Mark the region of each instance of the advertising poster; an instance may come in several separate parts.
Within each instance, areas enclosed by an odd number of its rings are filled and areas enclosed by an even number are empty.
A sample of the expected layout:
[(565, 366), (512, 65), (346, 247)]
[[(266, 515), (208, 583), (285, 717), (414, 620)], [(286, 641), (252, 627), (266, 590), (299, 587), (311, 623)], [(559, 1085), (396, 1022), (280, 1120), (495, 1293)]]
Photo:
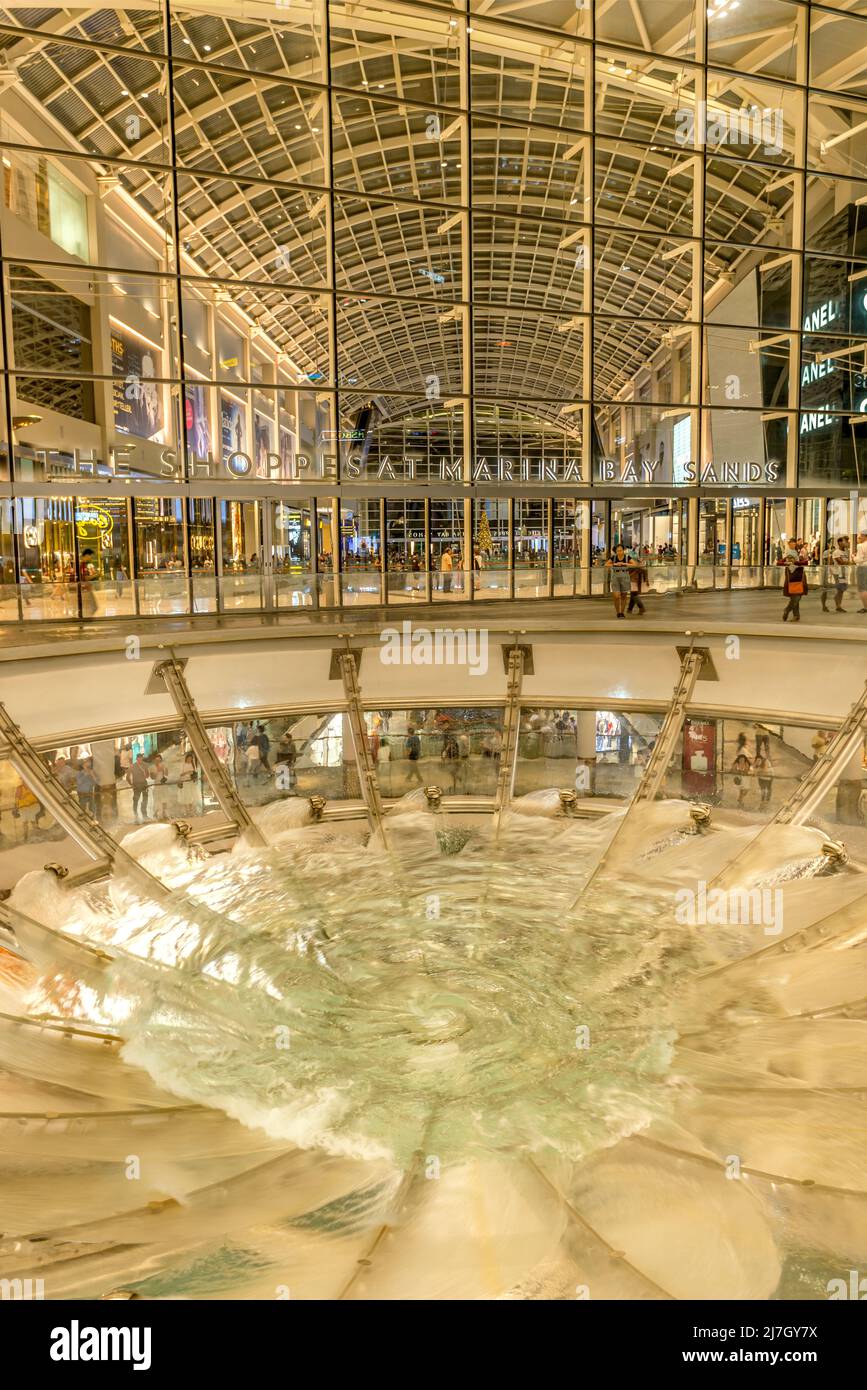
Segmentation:
[(140, 340), (113, 327), (111, 331), (111, 345), (115, 428), (120, 432), (160, 443), (164, 422), (161, 389), (154, 379), (160, 372), (159, 352)]
[(261, 476), (268, 476), (269, 468), (268, 454), (273, 452), (273, 422), (267, 417), (254, 410), (253, 418), (254, 426), (254, 455), (257, 473)]
[(685, 795), (713, 795), (716, 785), (715, 764), (716, 742), (716, 723), (685, 719), (683, 729), (682, 775), (682, 787)]
[(293, 441), (291, 430), (281, 427), (279, 433), (279, 449), (281, 464), (281, 478), (286, 479), (291, 478), (294, 458)]
[(185, 430), (187, 451), (198, 459), (206, 460), (211, 450), (210, 427), (208, 418), (207, 391), (205, 387), (200, 385), (186, 385), (185, 390)]
[(224, 465), (233, 453), (245, 451), (246, 434), (245, 411), (244, 406), (225, 393), (221, 393), (220, 401), (222, 459)]

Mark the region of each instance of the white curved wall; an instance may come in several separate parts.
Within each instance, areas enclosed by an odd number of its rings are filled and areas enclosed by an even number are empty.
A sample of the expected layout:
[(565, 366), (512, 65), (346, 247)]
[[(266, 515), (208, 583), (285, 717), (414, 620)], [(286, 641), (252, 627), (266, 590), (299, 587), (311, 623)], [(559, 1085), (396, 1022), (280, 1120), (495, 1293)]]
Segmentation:
[[(123, 726), (145, 728), (177, 720), (169, 695), (145, 693), (154, 665), (167, 651), (143, 644), (139, 660), (128, 660), (121, 642), (116, 651), (68, 651), (4, 661), (0, 670), (0, 699), (32, 740)], [(699, 681), (691, 708), (761, 712), (781, 723), (789, 719), (822, 725), (842, 719), (863, 688), (867, 670), (864, 645), (811, 639), (783, 644), (771, 635), (742, 637), (738, 659), (727, 659), (725, 637), (708, 635), (699, 641), (711, 650), (719, 681)], [(331, 651), (344, 645), (324, 633), (321, 638), (261, 637), (245, 640), (175, 640), (175, 653), (188, 658), (187, 679), (202, 715), (280, 706), (339, 707), (343, 702), (342, 681), (329, 679)], [(524, 634), (520, 640), (533, 646), (534, 674), (524, 676), (523, 703), (604, 705), (626, 701), (653, 706), (669, 702), (678, 674), (676, 643), (684, 638), (632, 629), (628, 633)], [(352, 636), (352, 647), (363, 649), (360, 678), (365, 705), (397, 708), (406, 703), (466, 704), (504, 701), (506, 684), (502, 655), (503, 633), (490, 633), (487, 672), (478, 676), (457, 665), (384, 665), (379, 642), (370, 637)]]

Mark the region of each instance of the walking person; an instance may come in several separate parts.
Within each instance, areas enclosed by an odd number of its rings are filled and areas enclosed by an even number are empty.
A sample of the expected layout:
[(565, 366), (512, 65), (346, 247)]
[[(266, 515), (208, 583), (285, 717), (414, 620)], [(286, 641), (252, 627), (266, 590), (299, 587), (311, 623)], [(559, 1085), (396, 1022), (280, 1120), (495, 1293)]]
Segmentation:
[(821, 607), (823, 612), (829, 612), (827, 602), (829, 590), (834, 592), (833, 559), (836, 547), (834, 540), (829, 540), (821, 556), (821, 562), (822, 584), (820, 594)]
[(861, 603), (860, 613), (867, 613), (867, 532), (861, 531), (858, 535), (858, 542), (855, 554), (855, 575), (856, 585)]
[(800, 622), (800, 601), (806, 594), (808, 590), (805, 566), (797, 552), (788, 551), (784, 560), (785, 572), (783, 591), (788, 600), (782, 616), (784, 623), (791, 614), (794, 622)]
[(456, 791), (459, 767), (460, 751), (458, 742), (453, 733), (447, 733), (444, 737), (441, 759), (449, 768), (451, 779), (451, 789), (453, 795)]
[(147, 763), (143, 753), (139, 753), (136, 757), (129, 774), (129, 779), (132, 789), (132, 807), (134, 820), (145, 822), (148, 818), (148, 796), (150, 785), (150, 777)]
[(153, 760), (150, 770), (151, 783), (153, 787), (152, 800), (152, 813), (154, 818), (161, 821), (169, 818), (168, 810), (169, 792), (169, 775), (168, 770), (159, 752)]
[(198, 772), (195, 757), (192, 752), (188, 752), (184, 758), (178, 779), (178, 795), (179, 813), (183, 815), (194, 815), (198, 809)]
[(772, 789), (773, 767), (769, 756), (763, 745), (760, 752), (758, 750), (753, 766), (753, 770), (757, 778), (760, 791), (760, 804), (766, 804), (770, 802)]
[(14, 805), (12, 814), (14, 819), (22, 821), (22, 838), (25, 843), (29, 842), (33, 829), (38, 828), (38, 822), (43, 813), (43, 808), (37, 797), (25, 783), (20, 782), (16, 788)]
[(79, 804), (91, 817), (95, 816), (95, 797), (97, 789), (97, 784), (93, 769), (92, 759), (86, 758), (80, 762), (76, 776), (76, 787)]
[(252, 783), (262, 770), (262, 761), (260, 739), (259, 734), (254, 734), (246, 746), (246, 770), (248, 781)]
[(748, 780), (752, 773), (752, 763), (743, 747), (736, 755), (732, 765), (732, 769), (734, 784), (738, 789), (737, 809), (744, 808), (749, 789)]
[(830, 547), (824, 572), (823, 587), (821, 597), (823, 611), (827, 611), (826, 591), (829, 586), (833, 590), (834, 604), (833, 612), (845, 612), (843, 601), (848, 585), (848, 538), (841, 538)]
[(261, 764), (266, 773), (270, 773), (271, 770), (269, 761), (270, 739), (266, 731), (264, 724), (260, 723), (257, 728), (256, 738), (259, 746)]
[(97, 570), (94, 561), (94, 553), (92, 549), (88, 548), (82, 552), (79, 564), (79, 581), (81, 601), (81, 612), (84, 618), (92, 616), (97, 612), (97, 602), (92, 585), (93, 581), (97, 576)]
[(421, 741), (414, 725), (410, 724), (407, 728), (407, 735), (404, 741), (404, 749), (410, 766), (408, 770), (410, 776), (421, 785), (425, 784), (419, 765), (421, 758)]
[(641, 597), (642, 590), (647, 584), (647, 571), (645, 561), (636, 557), (631, 563), (628, 571), (630, 586), (630, 594), (626, 612), (630, 614), (637, 605), (639, 616), (645, 616), (646, 609)]
[(625, 619), (625, 610), (631, 589), (629, 570), (631, 562), (623, 545), (618, 544), (609, 558), (606, 562), (606, 567), (610, 572), (610, 589), (614, 603), (617, 619)]
[(452, 588), (452, 575), (454, 563), (451, 546), (446, 546), (442, 553), (440, 560), (440, 570), (442, 577), (442, 589), (443, 593), (450, 593)]

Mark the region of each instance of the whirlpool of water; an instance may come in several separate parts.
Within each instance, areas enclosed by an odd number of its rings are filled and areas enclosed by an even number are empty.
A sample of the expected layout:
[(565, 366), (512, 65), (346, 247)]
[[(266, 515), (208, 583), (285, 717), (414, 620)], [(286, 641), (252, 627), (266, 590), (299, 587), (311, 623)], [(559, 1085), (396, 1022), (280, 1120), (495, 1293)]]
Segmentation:
[[(641, 808), (619, 835), (619, 814), (594, 823), (563, 818), (555, 794), (520, 802), (503, 824), (454, 825), (411, 798), (386, 820), (386, 839), (310, 823), (306, 802), (259, 813), (269, 846), (195, 859), (167, 827), (137, 831), (125, 845), (172, 889), (169, 898), (151, 900), (133, 871), (118, 869), (108, 887), (68, 893), (46, 873), (22, 879), (9, 904), (26, 964), (7, 971), (3, 1012), (36, 1021), (16, 1058), (3, 1050), (6, 1092), (24, 1096), (37, 1178), (20, 1177), (27, 1140), (0, 1120), (0, 1157), (12, 1178), (5, 1230), (17, 1232), (25, 1264), (36, 1192), (59, 1151), (73, 1164), (68, 1203), (48, 1203), (54, 1241), (90, 1249), (111, 1230), (111, 1244), (131, 1239), (148, 1204), (164, 1212), (147, 1269), (123, 1272), (150, 1296), (266, 1296), (286, 1278), (298, 1297), (572, 1297), (579, 1284), (609, 1297), (791, 1297), (796, 1264), (816, 1281), (867, 1242), (867, 1193), (860, 1100), (867, 1083), (864, 876), (853, 869), (820, 879), (817, 832), (788, 830), (745, 859), (744, 886), (781, 893), (775, 918), (695, 923), (679, 909), (684, 891), (741, 854), (749, 834), (735, 823), (697, 837), (681, 802)], [(94, 1292), (124, 1264), (103, 1256), (89, 1267), (78, 1292)], [(120, 1159), (141, 1156), (139, 1188), (117, 1177)], [(63, 1020), (79, 1029), (59, 1052), (57, 1030)]]

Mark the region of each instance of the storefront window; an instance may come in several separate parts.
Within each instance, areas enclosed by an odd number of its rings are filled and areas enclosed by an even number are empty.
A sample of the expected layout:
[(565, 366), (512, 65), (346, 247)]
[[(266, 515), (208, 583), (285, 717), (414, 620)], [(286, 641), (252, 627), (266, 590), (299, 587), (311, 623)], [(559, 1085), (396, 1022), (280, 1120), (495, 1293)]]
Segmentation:
[(222, 538), (222, 568), (224, 574), (258, 572), (260, 568), (260, 504), (256, 502), (245, 502), (232, 500), (220, 502)]
[(184, 559), (182, 505), (179, 498), (135, 498), (133, 504), (136, 566), (137, 576), (151, 575), (166, 572), (176, 572), (185, 570)]
[(469, 538), (466, 534), (467, 519), (463, 498), (432, 499), (430, 503), (430, 567), (432, 574), (432, 598), (453, 600), (466, 598), (469, 593), (469, 580), (466, 576), (472, 572), (468, 554)]
[[(426, 597), (425, 559), (425, 502), (421, 499), (389, 499), (385, 501), (387, 573), (388, 597), (403, 602)], [(434, 554), (439, 556), (446, 543), (441, 546), (433, 546)]]
[(263, 602), (262, 567), (262, 519), (260, 503), (222, 500), (220, 505), (222, 567), (220, 589), (222, 606), (228, 610), (240, 608), (260, 608)]
[(96, 582), (125, 583), (131, 578), (127, 510), (126, 499), (107, 497), (79, 498), (75, 502), (75, 529), (81, 561), (87, 558), (92, 579)]
[(178, 498), (134, 498), (133, 503), (135, 560), (139, 609), (142, 614), (186, 612), (189, 606), (189, 595), (184, 548), (183, 502)]
[(514, 540), (515, 597), (547, 597), (549, 583), (548, 522), (549, 504), (546, 498), (519, 498), (514, 501)]
[(506, 497), (485, 499), (477, 497), (473, 504), (473, 564), (475, 592), (488, 598), (508, 598), (510, 593), (509, 556), (509, 501)]
[(381, 599), (381, 511), (379, 499), (360, 499), (342, 507), (340, 512), (341, 582), (342, 602), (347, 603), (379, 603)]
[(77, 577), (77, 563), (75, 537), (75, 504), (73, 498), (32, 498), (24, 497), (17, 500), (20, 546), (21, 583), (35, 585), (50, 584), (55, 585), (74, 584)]
[(732, 581), (757, 583), (760, 561), (761, 509), (760, 498), (733, 497), (732, 502), (732, 530), (731, 563), (736, 573)]
[(12, 502), (7, 499), (0, 499), (0, 617), (5, 621), (15, 621), (19, 616), (17, 594), (17, 581), (12, 530)]

